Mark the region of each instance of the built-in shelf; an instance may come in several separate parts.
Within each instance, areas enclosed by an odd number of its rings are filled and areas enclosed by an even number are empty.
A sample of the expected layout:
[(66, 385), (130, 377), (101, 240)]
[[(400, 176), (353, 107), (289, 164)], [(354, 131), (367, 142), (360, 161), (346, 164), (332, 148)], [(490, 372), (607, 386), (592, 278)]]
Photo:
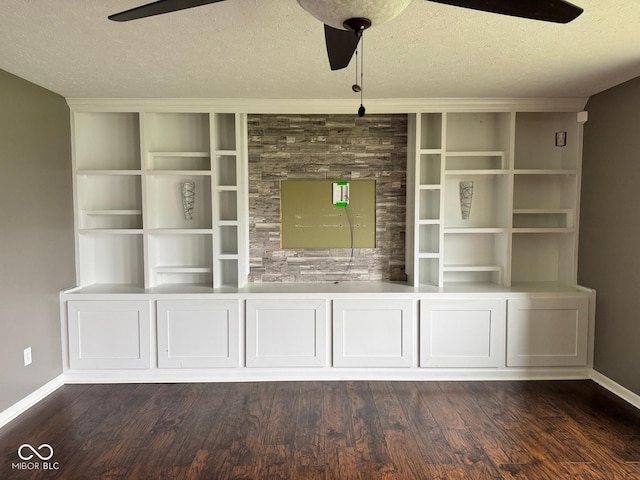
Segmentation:
[[(233, 113), (181, 112), (85, 112), (73, 112), (75, 191), (77, 210), (78, 279), (80, 286), (99, 284), (129, 285), (156, 288), (166, 285), (190, 285), (198, 286), (235, 285), (246, 283), (248, 246), (246, 231), (246, 116)], [(183, 195), (186, 181), (194, 184), (193, 210), (187, 212)]]
[(205, 234), (211, 234), (215, 231), (211, 228), (205, 228), (201, 229), (193, 228), (149, 228), (144, 230), (150, 234), (159, 234), (182, 235)]
[(516, 169), (513, 174), (520, 175), (576, 175), (578, 171), (574, 170), (570, 170), (544, 169)]
[(126, 170), (104, 169), (96, 169), (92, 170), (86, 169), (78, 170), (75, 172), (79, 176), (137, 176), (141, 175), (142, 171), (138, 169), (139, 170)]
[(446, 171), (445, 174), (450, 177), (459, 176), (457, 177), (468, 176), (493, 175), (505, 175), (510, 173), (510, 170), (500, 169), (469, 169), (467, 170), (454, 170)]
[(136, 235), (144, 233), (142, 229), (115, 228), (88, 228), (84, 229), (79, 229), (78, 232), (84, 235)]
[[(412, 164), (408, 170), (410, 195), (414, 196), (414, 206), (408, 205), (411, 223), (407, 271), (411, 283), (433, 285), (489, 283), (505, 286), (528, 280), (543, 284), (560, 283), (575, 284), (579, 179), (582, 126), (576, 112), (467, 112), (422, 112), (410, 117), (409, 153)], [(470, 213), (462, 212), (460, 195), (463, 188), (471, 190)], [(566, 132), (567, 146), (555, 146), (556, 132)]]
[(209, 267), (200, 267), (178, 266), (158, 266), (153, 268), (155, 271), (161, 273), (211, 273), (213, 268)]
[(446, 234), (489, 234), (504, 233), (508, 230), (506, 228), (494, 227), (445, 227), (444, 232)]
[(453, 272), (478, 271), (488, 271), (497, 272), (501, 271), (501, 267), (497, 265), (444, 265), (443, 268), (444, 271)]
[(160, 176), (175, 176), (173, 177), (180, 176), (184, 177), (195, 176), (202, 176), (204, 177), (211, 176), (211, 172), (207, 171), (191, 170), (153, 170), (150, 175), (162, 177)]

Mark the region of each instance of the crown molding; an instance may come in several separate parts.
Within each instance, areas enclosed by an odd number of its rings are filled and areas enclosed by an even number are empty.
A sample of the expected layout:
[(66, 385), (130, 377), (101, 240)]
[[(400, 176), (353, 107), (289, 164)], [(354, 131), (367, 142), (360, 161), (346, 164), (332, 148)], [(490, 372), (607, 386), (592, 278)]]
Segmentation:
[[(347, 99), (261, 99), (233, 98), (67, 98), (67, 102), (73, 112), (192, 112), (296, 114), (356, 114), (359, 106), (359, 100)], [(365, 99), (364, 103), (368, 114), (415, 113), (433, 111), (443, 112), (532, 111), (570, 111), (575, 112), (584, 110), (588, 97), (552, 98), (464, 98), (431, 98)]]

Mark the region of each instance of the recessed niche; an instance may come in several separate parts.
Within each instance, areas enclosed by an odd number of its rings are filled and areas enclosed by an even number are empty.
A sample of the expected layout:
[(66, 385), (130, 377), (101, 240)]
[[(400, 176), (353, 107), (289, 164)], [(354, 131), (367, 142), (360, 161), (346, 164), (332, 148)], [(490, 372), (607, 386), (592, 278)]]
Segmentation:
[(349, 181), (349, 204), (345, 207), (338, 207), (333, 204), (333, 180), (287, 180), (281, 182), (281, 247), (285, 249), (298, 248), (375, 248), (375, 180), (363, 180)]

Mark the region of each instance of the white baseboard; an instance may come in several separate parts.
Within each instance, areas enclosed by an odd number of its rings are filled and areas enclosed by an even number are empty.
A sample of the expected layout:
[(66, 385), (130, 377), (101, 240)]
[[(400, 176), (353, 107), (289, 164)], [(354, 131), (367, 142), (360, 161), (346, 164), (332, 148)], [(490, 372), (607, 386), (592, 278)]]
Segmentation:
[(2, 427), (55, 391), (59, 388), (64, 385), (64, 375), (61, 374), (50, 381), (10, 407), (0, 413), (0, 428)]
[(629, 390), (621, 385), (595, 370), (592, 370), (591, 379), (603, 387), (629, 403), (639, 409), (640, 409), (640, 396)]
[(66, 384), (101, 383), (179, 383), (202, 382), (250, 382), (273, 381), (377, 381), (475, 381), (498, 380), (556, 380), (587, 379), (591, 378), (591, 369), (587, 368), (499, 368), (493, 369), (399, 368), (254, 368), (186, 369), (111, 370), (66, 370), (64, 378)]

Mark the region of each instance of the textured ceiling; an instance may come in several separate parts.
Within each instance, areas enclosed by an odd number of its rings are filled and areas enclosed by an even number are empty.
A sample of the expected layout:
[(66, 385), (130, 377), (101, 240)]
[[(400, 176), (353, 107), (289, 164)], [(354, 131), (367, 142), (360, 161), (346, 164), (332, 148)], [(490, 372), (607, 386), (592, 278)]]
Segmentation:
[[(0, 68), (67, 97), (269, 98), (352, 98), (355, 66), (332, 73), (326, 57), (322, 24), (300, 8), (295, 0), (234, 0), (125, 23), (108, 22), (107, 15), (143, 4), (145, 0), (1, 0), (0, 5)], [(365, 33), (364, 53), (365, 65), (364, 93), (367, 98), (490, 97), (585, 97), (640, 75), (640, 3), (636, 0), (573, 0), (586, 11), (575, 21), (566, 25), (550, 24), (468, 10), (420, 0), (414, 0), (402, 14), (386, 24), (375, 26)]]

